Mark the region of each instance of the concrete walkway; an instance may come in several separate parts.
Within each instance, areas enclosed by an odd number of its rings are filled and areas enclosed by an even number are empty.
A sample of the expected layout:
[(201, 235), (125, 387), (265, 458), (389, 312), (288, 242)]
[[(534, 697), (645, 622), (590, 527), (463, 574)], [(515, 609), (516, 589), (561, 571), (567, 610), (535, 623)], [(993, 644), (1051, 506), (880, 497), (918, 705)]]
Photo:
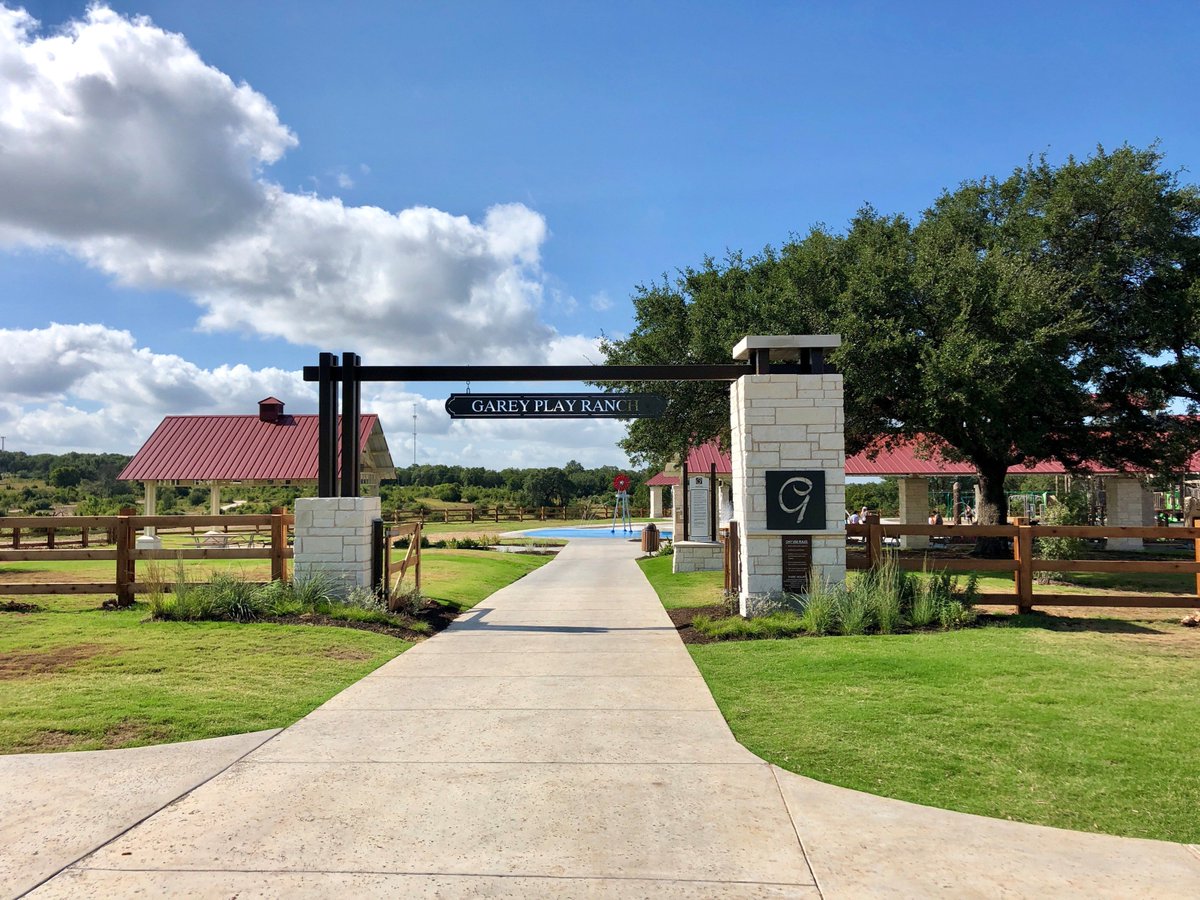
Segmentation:
[(952, 814), (822, 785), (768, 766), (735, 742), (692, 662), (634, 561), (636, 545), (617, 541), (576, 540), (553, 562), (492, 597), (446, 632), (398, 657), (199, 787), (34, 891), (36, 897), (125, 896), (139, 892), (177, 896), (634, 897), (1089, 896), (1195, 896), (1200, 885), (1200, 856), (1179, 845), (1085, 835)]

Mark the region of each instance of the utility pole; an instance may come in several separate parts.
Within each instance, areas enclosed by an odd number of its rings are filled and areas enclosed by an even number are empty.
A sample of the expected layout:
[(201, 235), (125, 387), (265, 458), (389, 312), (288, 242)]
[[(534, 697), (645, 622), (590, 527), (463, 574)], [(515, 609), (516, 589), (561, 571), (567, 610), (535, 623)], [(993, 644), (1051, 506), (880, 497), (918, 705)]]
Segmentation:
[(417, 465), (417, 406), (414, 402), (413, 409), (413, 465)]

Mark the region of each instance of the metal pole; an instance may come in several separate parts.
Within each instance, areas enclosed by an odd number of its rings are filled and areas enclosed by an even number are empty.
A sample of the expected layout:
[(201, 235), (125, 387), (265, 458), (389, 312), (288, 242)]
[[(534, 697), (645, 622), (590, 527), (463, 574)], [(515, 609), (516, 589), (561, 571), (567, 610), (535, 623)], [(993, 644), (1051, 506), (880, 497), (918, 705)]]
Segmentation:
[(334, 355), (326, 352), (319, 355), (318, 401), (319, 405), (318, 444), (318, 496), (323, 498), (337, 496), (336, 470), (337, 448), (337, 403), (336, 384), (332, 378), (333, 367), (337, 364)]
[(689, 496), (690, 490), (689, 477), (689, 473), (685, 451), (681, 472), (682, 502), (682, 526), (683, 540), (688, 541), (690, 532), (689, 519), (690, 512), (689, 507)]

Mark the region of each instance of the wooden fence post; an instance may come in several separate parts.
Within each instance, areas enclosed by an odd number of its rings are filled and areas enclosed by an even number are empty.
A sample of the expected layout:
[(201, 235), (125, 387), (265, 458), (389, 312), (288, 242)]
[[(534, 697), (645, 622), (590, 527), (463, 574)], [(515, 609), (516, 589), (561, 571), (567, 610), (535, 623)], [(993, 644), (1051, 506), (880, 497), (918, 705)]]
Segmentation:
[(1018, 570), (1014, 573), (1015, 583), (1017, 612), (1022, 615), (1031, 612), (1033, 600), (1032, 573), (1033, 545), (1033, 527), (1029, 525), (1019, 525), (1013, 543), (1014, 558), (1018, 563)]
[[(1194, 539), (1194, 557), (1196, 562), (1200, 564), (1200, 538)], [(1192, 528), (1200, 528), (1200, 517), (1194, 517), (1190, 523)], [(1200, 573), (1196, 573), (1196, 593), (1200, 597)]]
[(416, 546), (416, 550), (414, 566), (414, 575), (415, 595), (420, 598), (421, 592), (421, 553), (422, 531), (421, 523), (418, 522), (412, 538)]
[(12, 549), (20, 549), (21, 545), (20, 538), (20, 528), (14, 527), (12, 530)]
[(55, 549), (55, 534), (56, 530), (53, 526), (47, 529), (47, 549)]
[(868, 514), (867, 556), (869, 568), (874, 568), (882, 562), (883, 535), (882, 525), (879, 520), (879, 516), (874, 514)]
[(132, 605), (134, 601), (133, 585), (135, 580), (135, 561), (131, 556), (135, 538), (134, 532), (130, 525), (129, 517), (137, 512), (132, 508), (125, 507), (120, 509), (117, 521), (116, 534), (116, 583), (117, 605), (122, 607)]
[(286, 548), (286, 525), (284, 521), (285, 508), (281, 507), (273, 507), (271, 514), (270, 538), (271, 544), (271, 581), (287, 581), (287, 567), (284, 552)]
[(81, 544), (84, 549), (88, 548), (89, 544), (89, 529), (87, 526), (83, 526), (81, 532)]

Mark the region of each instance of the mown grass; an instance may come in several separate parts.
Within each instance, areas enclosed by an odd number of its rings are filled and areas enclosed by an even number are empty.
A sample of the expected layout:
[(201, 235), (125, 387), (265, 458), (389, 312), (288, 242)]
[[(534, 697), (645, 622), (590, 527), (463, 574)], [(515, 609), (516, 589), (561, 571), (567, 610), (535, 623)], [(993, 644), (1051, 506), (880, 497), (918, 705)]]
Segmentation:
[(723, 574), (719, 572), (699, 572), (672, 574), (672, 558), (667, 556), (638, 559), (638, 564), (658, 594), (663, 606), (669, 609), (676, 608), (701, 607), (719, 604), (723, 601)]
[[(286, 726), (411, 645), (390, 636), (348, 628), (257, 623), (151, 621), (145, 602), (121, 611), (99, 611), (101, 597), (68, 596), (19, 597), (42, 608), (37, 612), (0, 612), (0, 690), (4, 698), (0, 723), (0, 753), (96, 749), (190, 740)], [(547, 557), (428, 550), (423, 556), (426, 594), (454, 608), (466, 609), (547, 561)], [(45, 563), (56, 568), (70, 563)]]
[[(989, 617), (980, 628), (946, 632), (725, 642), (688, 647), (737, 738), (754, 753), (786, 769), (833, 784), (947, 809), (1072, 829), (1186, 842), (1200, 842), (1200, 772), (1194, 764), (1196, 736), (1200, 731), (1200, 634), (1172, 623), (1034, 615)], [(696, 578), (673, 594), (664, 591), (660, 560), (641, 563), (666, 605), (710, 605), (719, 594), (720, 573), (707, 573), (707, 589)]]
[(495, 553), (480, 551), (424, 550), (422, 554), (422, 595), (463, 610), (471, 608), (494, 592), (547, 563), (552, 557), (527, 554)]

